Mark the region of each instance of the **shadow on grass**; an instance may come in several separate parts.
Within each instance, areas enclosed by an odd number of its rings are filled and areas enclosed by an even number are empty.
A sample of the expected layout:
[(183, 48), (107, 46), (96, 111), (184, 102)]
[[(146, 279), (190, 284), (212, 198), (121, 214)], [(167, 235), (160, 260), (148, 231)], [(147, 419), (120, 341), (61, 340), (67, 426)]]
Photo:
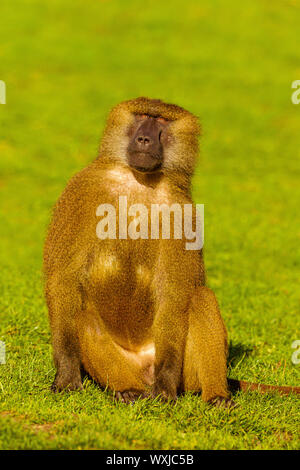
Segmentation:
[[(232, 344), (230, 341), (229, 348), (228, 359), (227, 361), (228, 365), (228, 369), (235, 366), (239, 365), (243, 361), (245, 357), (249, 356), (254, 349), (241, 343)], [(233, 379), (228, 378), (228, 384), (230, 392), (234, 394), (241, 390), (241, 384), (239, 380)]]
[(232, 344), (232, 342), (230, 342), (229, 347), (229, 351), (227, 363), (228, 363), (228, 367), (232, 367), (235, 366), (246, 357), (250, 355), (253, 350), (251, 347), (244, 345), (241, 343)]

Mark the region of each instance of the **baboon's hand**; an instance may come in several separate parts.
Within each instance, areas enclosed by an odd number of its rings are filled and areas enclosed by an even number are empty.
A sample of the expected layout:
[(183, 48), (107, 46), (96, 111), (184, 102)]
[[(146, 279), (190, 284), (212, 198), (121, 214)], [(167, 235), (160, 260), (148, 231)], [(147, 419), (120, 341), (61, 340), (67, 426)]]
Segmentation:
[(119, 401), (126, 404), (130, 404), (135, 402), (138, 398), (145, 398), (147, 397), (146, 393), (141, 392), (136, 390), (125, 390), (127, 391), (119, 392), (115, 392), (115, 396), (114, 397), (116, 401)]
[(82, 390), (83, 388), (81, 379), (80, 374), (78, 376), (64, 375), (57, 374), (53, 383), (50, 389), (54, 392), (69, 391)]
[(166, 380), (166, 378), (161, 377), (156, 379), (152, 389), (151, 395), (153, 399), (154, 398), (158, 397), (162, 402), (175, 401), (177, 398), (177, 388), (175, 384), (172, 380)]

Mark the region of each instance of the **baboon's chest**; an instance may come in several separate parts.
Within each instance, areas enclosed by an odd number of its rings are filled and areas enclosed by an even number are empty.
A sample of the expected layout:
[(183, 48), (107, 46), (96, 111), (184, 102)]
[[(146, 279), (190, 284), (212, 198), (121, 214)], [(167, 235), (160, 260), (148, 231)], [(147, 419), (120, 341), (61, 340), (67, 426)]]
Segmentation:
[(153, 272), (153, 264), (148, 256), (147, 250), (143, 250), (141, 245), (138, 250), (133, 250), (119, 242), (118, 249), (114, 249), (110, 251), (105, 249), (102, 256), (101, 255), (95, 260), (89, 271), (89, 281), (93, 286), (93, 302), (96, 306), (99, 314), (106, 327), (115, 338), (122, 332), (122, 339), (125, 339), (124, 347), (132, 342), (138, 343), (143, 342), (146, 338), (151, 336), (150, 332), (154, 316), (154, 294), (152, 286)]

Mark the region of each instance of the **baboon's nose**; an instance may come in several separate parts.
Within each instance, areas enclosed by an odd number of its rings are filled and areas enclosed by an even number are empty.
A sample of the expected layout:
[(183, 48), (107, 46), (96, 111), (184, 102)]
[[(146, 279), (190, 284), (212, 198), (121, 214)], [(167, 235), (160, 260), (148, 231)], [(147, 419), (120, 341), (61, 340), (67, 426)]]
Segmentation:
[(136, 140), (136, 142), (139, 146), (146, 147), (150, 146), (152, 143), (152, 138), (151, 140), (150, 136), (144, 135), (138, 135), (135, 140)]

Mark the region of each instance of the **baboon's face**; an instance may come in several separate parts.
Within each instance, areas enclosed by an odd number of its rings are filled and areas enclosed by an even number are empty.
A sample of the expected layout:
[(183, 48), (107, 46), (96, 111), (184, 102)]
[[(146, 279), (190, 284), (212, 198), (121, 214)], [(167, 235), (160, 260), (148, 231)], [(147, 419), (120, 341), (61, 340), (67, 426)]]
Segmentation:
[(127, 157), (129, 166), (137, 171), (145, 173), (151, 173), (159, 171), (163, 167), (164, 151), (168, 143), (168, 131), (169, 121), (168, 121), (162, 117), (154, 117), (147, 114), (138, 114), (134, 116), (134, 121), (129, 130), (129, 142), (127, 150)]
[(131, 168), (135, 171), (148, 174), (157, 173), (175, 181), (182, 187), (188, 186), (193, 173), (198, 153), (198, 138), (200, 131), (198, 120), (193, 114), (176, 105), (164, 103), (160, 100), (142, 97), (131, 100), (125, 101), (114, 107), (109, 114), (102, 140), (98, 158), (108, 164), (117, 164)]

